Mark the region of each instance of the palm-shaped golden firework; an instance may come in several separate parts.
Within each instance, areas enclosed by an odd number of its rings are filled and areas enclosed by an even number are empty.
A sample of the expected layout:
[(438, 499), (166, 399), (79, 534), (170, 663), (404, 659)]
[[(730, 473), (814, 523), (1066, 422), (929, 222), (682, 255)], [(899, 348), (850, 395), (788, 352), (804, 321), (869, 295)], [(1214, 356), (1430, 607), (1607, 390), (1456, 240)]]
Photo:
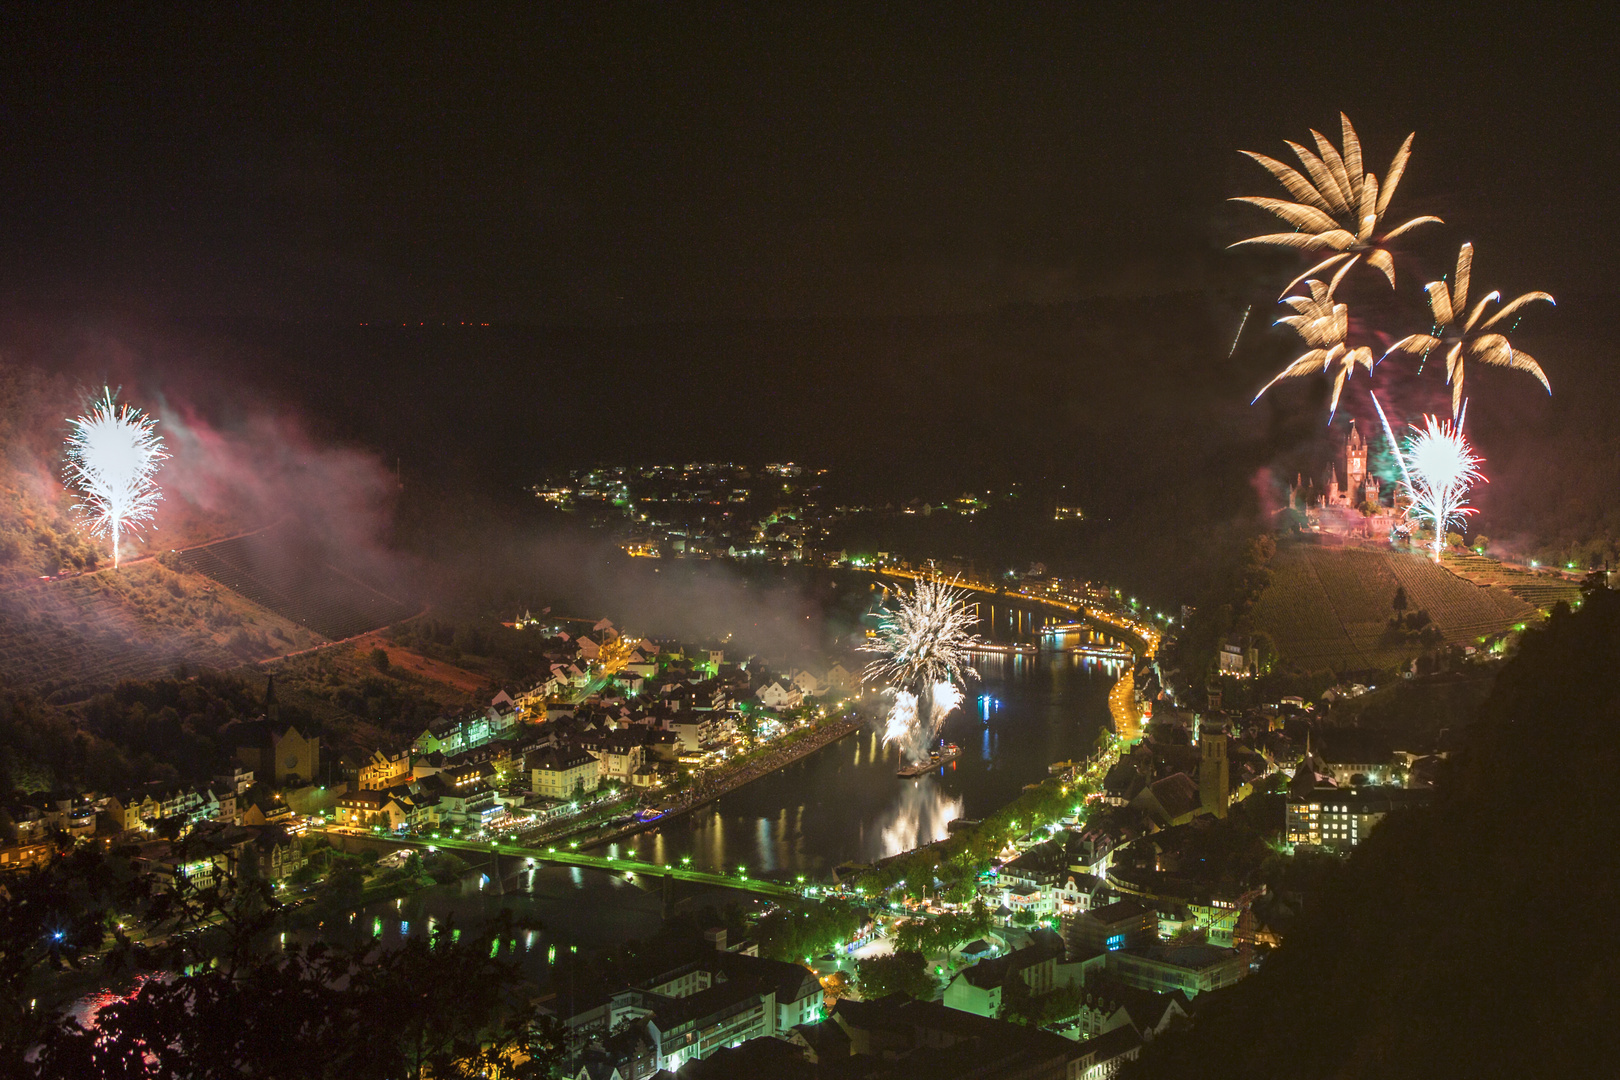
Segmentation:
[(1283, 290), (1284, 294), (1300, 281), (1339, 265), (1335, 280), (1360, 259), (1382, 271), (1394, 288), (1395, 274), (1389, 243), (1420, 224), (1442, 221), (1435, 216), (1419, 216), (1382, 233), (1379, 226), (1406, 167), (1416, 133), (1409, 135), (1393, 158), (1381, 188), (1376, 175), (1363, 172), (1360, 142), (1348, 117), (1341, 113), (1343, 153), (1318, 131), (1311, 130), (1317, 154), (1294, 142), (1288, 142), (1309, 175), (1264, 155), (1244, 151), (1280, 181), (1296, 201), (1246, 196), (1234, 200), (1264, 208), (1297, 228), (1295, 232), (1268, 234), (1249, 238), (1231, 246), (1255, 244), (1289, 247), (1309, 251), (1331, 250), (1335, 253), (1295, 278)]
[(1352, 348), (1347, 344), (1348, 318), (1346, 305), (1334, 302), (1333, 287), (1342, 275), (1342, 269), (1332, 285), (1313, 280), (1306, 282), (1310, 295), (1286, 297), (1283, 301), (1297, 313), (1277, 320), (1277, 324), (1291, 326), (1310, 348), (1293, 361), (1256, 395), (1255, 401), (1279, 381), (1337, 367), (1330, 406), (1330, 423), (1335, 412), (1345, 383), (1359, 363), (1370, 373), (1374, 362), (1372, 350), (1366, 346)]
[(1550, 393), (1550, 384), (1538, 363), (1528, 354), (1515, 349), (1504, 335), (1490, 331), (1492, 327), (1530, 303), (1539, 300), (1556, 303), (1551, 295), (1540, 291), (1528, 292), (1509, 302), (1487, 320), (1480, 322), (1488, 304), (1501, 299), (1500, 293), (1493, 291), (1482, 298), (1467, 312), (1473, 250), (1469, 242), (1460, 248), (1453, 284), (1438, 280), (1426, 286), (1437, 334), (1414, 334), (1396, 342), (1385, 354), (1400, 352), (1422, 356), (1441, 346), (1449, 346), (1445, 354), (1448, 382), (1452, 387), (1453, 418), (1460, 414), (1463, 393), (1465, 360), (1526, 371), (1535, 376)]

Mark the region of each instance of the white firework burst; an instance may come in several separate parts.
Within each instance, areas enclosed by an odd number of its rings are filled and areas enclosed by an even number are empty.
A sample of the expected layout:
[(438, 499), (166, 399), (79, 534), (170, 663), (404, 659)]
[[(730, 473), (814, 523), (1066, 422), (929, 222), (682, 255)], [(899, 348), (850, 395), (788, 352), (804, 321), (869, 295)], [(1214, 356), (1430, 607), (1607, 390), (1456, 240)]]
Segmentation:
[(1467, 505), (1466, 495), (1474, 484), (1485, 479), (1479, 469), (1482, 459), (1475, 455), (1460, 427), (1427, 414), (1423, 429), (1414, 425), (1403, 454), (1407, 475), (1402, 485), (1412, 499), (1411, 514), (1431, 523), (1434, 532), (1433, 551), (1437, 560), (1444, 546), (1447, 530), (1454, 526), (1460, 529), (1476, 510)]
[(881, 617), (874, 640), (862, 648), (878, 656), (864, 670), (865, 679), (885, 683), (896, 692), (885, 730), (885, 743), (898, 741), (910, 760), (919, 761), (927, 756), (927, 748), (943, 721), (963, 700), (959, 685), (978, 675), (968, 662), (971, 650), (983, 642), (973, 631), (978, 619), (962, 591), (942, 580), (918, 581), (910, 593), (896, 593), (897, 603)]
[(139, 535), (141, 528), (152, 520), (162, 493), (153, 479), (156, 471), (169, 456), (150, 416), (128, 405), (117, 406), (109, 389), (104, 388), (104, 398), (93, 401), (84, 416), (68, 420), (71, 429), (66, 444), (65, 480), (81, 500), (74, 508), (84, 515), (85, 525), (93, 535), (109, 536), (115, 568), (120, 562), (120, 539), (123, 534)]
[(958, 682), (974, 673), (968, 663), (969, 653), (983, 641), (972, 632), (979, 618), (967, 603), (966, 594), (944, 580), (918, 580), (911, 593), (896, 592), (897, 605), (882, 615), (874, 640), (862, 648), (879, 656), (865, 668), (866, 679), (915, 690), (937, 682)]

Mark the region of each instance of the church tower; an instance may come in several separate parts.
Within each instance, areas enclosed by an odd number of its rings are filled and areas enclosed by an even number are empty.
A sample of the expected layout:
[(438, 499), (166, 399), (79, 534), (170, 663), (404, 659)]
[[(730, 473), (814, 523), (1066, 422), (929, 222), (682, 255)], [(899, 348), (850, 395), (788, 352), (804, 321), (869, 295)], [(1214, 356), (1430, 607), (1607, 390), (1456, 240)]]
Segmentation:
[(1229, 769), (1227, 754), (1227, 738), (1225, 734), (1205, 733), (1199, 740), (1202, 756), (1199, 772), (1199, 783), (1201, 802), (1204, 809), (1220, 818), (1226, 817), (1230, 798)]

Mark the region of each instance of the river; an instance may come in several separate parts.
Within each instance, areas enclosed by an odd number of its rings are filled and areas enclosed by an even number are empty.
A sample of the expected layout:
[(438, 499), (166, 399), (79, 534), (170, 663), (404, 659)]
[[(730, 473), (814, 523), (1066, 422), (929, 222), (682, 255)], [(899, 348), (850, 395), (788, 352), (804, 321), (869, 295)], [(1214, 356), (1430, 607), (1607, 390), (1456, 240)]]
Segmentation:
[[(898, 752), (883, 746), (876, 727), (860, 730), (681, 819), (597, 850), (665, 864), (691, 855), (694, 866), (717, 870), (746, 866), (750, 875), (824, 877), (840, 862), (869, 862), (945, 837), (950, 820), (983, 817), (1018, 796), (1025, 785), (1047, 778), (1051, 762), (1086, 757), (1109, 718), (1107, 695), (1123, 667), (1119, 662), (1080, 658), (1068, 652), (1045, 651), (1032, 655), (981, 653), (973, 661), (982, 678), (971, 686), (965, 707), (946, 721), (945, 737), (963, 749), (957, 761), (916, 779), (897, 778)], [(577, 868), (533, 866), (502, 860), (497, 878), (492, 864), (477, 865), (461, 881), (419, 891), (398, 901), (368, 903), (348, 924), (328, 928), (324, 936), (342, 942), (371, 936), (389, 945), (447, 923), (472, 929), (500, 909), (542, 924), (542, 929), (522, 929), (501, 944), (502, 955), (516, 959), (540, 982), (548, 984), (558, 950), (590, 949), (651, 935), (662, 922), (662, 899), (657, 885)], [(679, 895), (701, 903), (737, 900), (735, 893), (710, 893), (700, 898), (684, 888)], [(81, 1011), (108, 998), (111, 988), (80, 1000)]]
[(765, 877), (822, 877), (842, 861), (869, 862), (946, 837), (950, 820), (981, 818), (1020, 795), (1025, 785), (1047, 778), (1051, 762), (1083, 758), (1092, 751), (1099, 731), (1110, 722), (1106, 696), (1123, 666), (1052, 650), (1033, 655), (978, 654), (973, 661), (982, 678), (971, 686), (965, 706), (945, 722), (945, 738), (963, 749), (959, 759), (917, 779), (897, 779), (898, 750), (884, 747), (874, 724), (663, 827), (596, 849), (600, 853), (665, 864), (690, 856), (694, 866), (713, 870), (742, 868)]

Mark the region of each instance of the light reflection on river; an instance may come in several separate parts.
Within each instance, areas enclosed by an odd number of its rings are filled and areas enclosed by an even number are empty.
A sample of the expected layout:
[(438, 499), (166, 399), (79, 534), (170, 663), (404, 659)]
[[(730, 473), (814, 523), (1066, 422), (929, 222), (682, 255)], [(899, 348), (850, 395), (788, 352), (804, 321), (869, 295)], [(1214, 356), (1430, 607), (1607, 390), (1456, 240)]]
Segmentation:
[(1118, 663), (1084, 659), (1066, 653), (1044, 652), (1038, 655), (979, 654), (973, 662), (983, 677), (970, 687), (966, 703), (946, 724), (944, 737), (962, 747), (962, 757), (942, 769), (915, 779), (897, 778), (898, 750), (884, 747), (875, 729), (862, 730), (659, 829), (628, 838), (597, 851), (657, 863), (670, 863), (690, 854), (694, 867), (734, 870), (741, 865), (757, 876), (822, 876), (842, 861), (869, 862), (946, 837), (948, 822), (960, 817), (979, 818), (1017, 797), (1025, 785), (1044, 779), (1052, 762), (1086, 757), (1108, 718), (1106, 694), (1121, 668)]

